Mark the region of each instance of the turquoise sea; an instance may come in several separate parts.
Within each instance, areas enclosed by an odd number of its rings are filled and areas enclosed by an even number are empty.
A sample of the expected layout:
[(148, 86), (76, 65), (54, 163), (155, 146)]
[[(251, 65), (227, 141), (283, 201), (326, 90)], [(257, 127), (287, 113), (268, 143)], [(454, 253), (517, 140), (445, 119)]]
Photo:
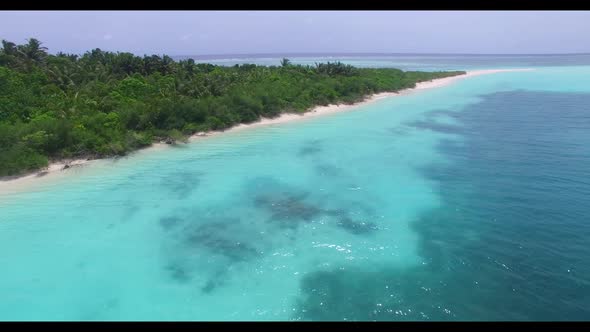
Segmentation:
[(215, 135), (180, 147), (145, 150), (125, 158), (66, 170), (64, 176), (47, 178), (21, 192), (0, 191), (0, 320), (383, 320), (590, 320), (590, 55), (518, 58), (465, 56), (459, 60), (436, 56), (401, 60), (366, 58), (354, 60), (373, 67), (388, 66), (416, 70), (507, 68), (535, 68), (525, 72), (506, 72), (467, 78), (447, 86), (384, 99), (347, 112)]
[(554, 66), (585, 66), (590, 64), (590, 54), (544, 55), (481, 55), (459, 54), (334, 54), (330, 55), (314, 54), (261, 54), (257, 55), (195, 56), (177, 56), (173, 58), (180, 59), (192, 58), (198, 63), (210, 63), (218, 65), (229, 66), (240, 64), (253, 63), (268, 66), (280, 66), (280, 60), (285, 57), (295, 64), (308, 65), (312, 66), (320, 62), (333, 62), (338, 61), (358, 67), (368, 68), (375, 67), (392, 67), (407, 70), (427, 70), (431, 71), (442, 70), (458, 70), (504, 68), (512, 68)]

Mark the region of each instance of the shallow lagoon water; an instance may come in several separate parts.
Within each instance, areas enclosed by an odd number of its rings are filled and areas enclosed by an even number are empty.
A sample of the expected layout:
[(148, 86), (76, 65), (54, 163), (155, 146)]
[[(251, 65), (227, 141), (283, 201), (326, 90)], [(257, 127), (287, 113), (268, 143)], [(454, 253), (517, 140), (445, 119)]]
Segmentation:
[(231, 132), (178, 147), (139, 152), (130, 157), (66, 171), (66, 175), (20, 193), (0, 193), (0, 320), (534, 320), (589, 319), (590, 288), (588, 207), (590, 203), (590, 135), (590, 66), (570, 67), (537, 67), (535, 71), (500, 73), (469, 78), (449, 86), (381, 100), (347, 112), (288, 123)]

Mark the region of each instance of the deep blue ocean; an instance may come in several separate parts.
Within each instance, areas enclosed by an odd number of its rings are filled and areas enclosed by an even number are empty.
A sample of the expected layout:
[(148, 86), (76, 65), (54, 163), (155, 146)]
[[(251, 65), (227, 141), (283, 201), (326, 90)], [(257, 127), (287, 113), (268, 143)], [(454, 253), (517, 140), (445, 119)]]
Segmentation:
[[(392, 56), (291, 58), (295, 64), (340, 60), (364, 67), (394, 67), (412, 70), (529, 68), (533, 71), (505, 72), (465, 78), (447, 86), (383, 99), (347, 112), (215, 135), (180, 147), (145, 150), (118, 160), (105, 160), (38, 179), (24, 188), (0, 184), (0, 320), (428, 320), (443, 321), (500, 320), (590, 320), (590, 55), (554, 56)], [(254, 63), (277, 65), (280, 57), (207, 59), (214, 64)]]

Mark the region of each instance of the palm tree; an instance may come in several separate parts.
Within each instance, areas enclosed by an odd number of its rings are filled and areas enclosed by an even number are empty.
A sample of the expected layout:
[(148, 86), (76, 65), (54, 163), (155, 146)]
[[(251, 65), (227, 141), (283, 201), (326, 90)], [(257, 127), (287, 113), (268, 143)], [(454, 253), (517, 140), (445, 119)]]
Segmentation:
[(14, 43), (4, 40), (2, 40), (2, 49), (0, 49), (0, 65), (7, 65), (14, 64), (14, 63), (16, 59), (16, 46)]
[(66, 91), (70, 88), (76, 88), (76, 81), (80, 82), (80, 74), (82, 70), (78, 63), (73, 63), (63, 62), (60, 64), (51, 64), (47, 66), (46, 70), (48, 73), (51, 80), (63, 90)]
[(15, 43), (11, 42), (8, 41), (3, 39), (2, 42), (3, 49), (2, 50), (4, 54), (9, 55), (16, 55), (16, 47)]
[(173, 73), (174, 71), (174, 60), (170, 57), (166, 55), (165, 54), (162, 58), (161, 65), (161, 71), (163, 75), (167, 75)]
[(38, 40), (34, 38), (28, 39), (28, 43), (21, 47), (21, 52), (28, 58), (36, 62), (40, 62), (46, 58), (47, 54), (47, 48), (42, 46), (41, 47), (42, 43)]
[(289, 59), (285, 58), (283, 58), (280, 63), (282, 67), (286, 67), (291, 65), (291, 61)]
[(57, 53), (56, 56), (62, 58), (66, 58), (72, 62), (76, 62), (78, 58), (78, 55), (74, 54), (68, 54), (60, 51), (60, 52)]
[(23, 45), (18, 45), (16, 50), (18, 53), (18, 57), (21, 58), (26, 65), (27, 68), (30, 68), (33, 63), (40, 64), (44, 64), (45, 60), (47, 56), (47, 48), (42, 46), (41, 47), (42, 43), (38, 40), (34, 38), (30, 38), (32, 39), (28, 39), (28, 43)]

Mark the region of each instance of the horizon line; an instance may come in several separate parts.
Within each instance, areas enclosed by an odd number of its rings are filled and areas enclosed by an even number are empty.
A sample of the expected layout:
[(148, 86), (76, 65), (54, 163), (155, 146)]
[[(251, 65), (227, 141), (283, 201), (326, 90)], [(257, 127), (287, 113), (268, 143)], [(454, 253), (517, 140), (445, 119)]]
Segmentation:
[(549, 56), (582, 55), (590, 55), (590, 52), (557, 53), (418, 53), (374, 52), (269, 52), (265, 53), (230, 53), (208, 54), (185, 54), (169, 55), (172, 57), (184, 57), (207, 58), (234, 57), (254, 57), (269, 56), (274, 57), (279, 56), (318, 56), (322, 55), (327, 56), (333, 56), (362, 55), (367, 56), (390, 55), (401, 56), (418, 55), (441, 56)]

